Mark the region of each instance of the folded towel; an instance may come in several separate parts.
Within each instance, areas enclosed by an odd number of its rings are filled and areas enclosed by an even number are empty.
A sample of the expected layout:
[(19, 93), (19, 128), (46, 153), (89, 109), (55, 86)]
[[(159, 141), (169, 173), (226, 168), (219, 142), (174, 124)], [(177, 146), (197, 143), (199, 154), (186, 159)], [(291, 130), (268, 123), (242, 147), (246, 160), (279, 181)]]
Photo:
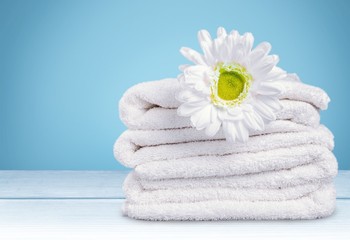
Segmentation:
[[(176, 112), (177, 107), (181, 104), (175, 98), (176, 93), (181, 89), (177, 79), (164, 79), (164, 80), (141, 83), (134, 86), (127, 90), (120, 101), (119, 106), (120, 118), (129, 129), (169, 129), (187, 127), (191, 126), (189, 118), (179, 117)], [(310, 106), (301, 102), (312, 104), (315, 108), (323, 110), (327, 108), (329, 100), (328, 96), (322, 89), (304, 84), (300, 82), (285, 81), (283, 84), (286, 90), (280, 97), (282, 99), (288, 99), (296, 101), (281, 101), (284, 108), (291, 107), (289, 105), (297, 104), (294, 108), (295, 110), (293, 115), (296, 119), (297, 122), (300, 115), (304, 121), (308, 117), (303, 117), (307, 108), (310, 114), (316, 110), (311, 110)], [(291, 119), (284, 115), (283, 109), (277, 116), (280, 119)]]
[(329, 183), (333, 180), (329, 178), (323, 181), (312, 183), (312, 182), (300, 185), (282, 188), (240, 188), (220, 187), (210, 188), (206, 187), (196, 188), (182, 188), (153, 190), (147, 190), (143, 189), (141, 184), (142, 180), (136, 178), (135, 173), (130, 173), (127, 177), (123, 185), (123, 190), (126, 198), (129, 203), (142, 204), (148, 204), (176, 202), (194, 202), (216, 200), (228, 200), (251, 201), (279, 201), (299, 198), (319, 189), (326, 183)]
[(326, 181), (325, 180), (334, 178), (336, 176), (338, 167), (336, 159), (334, 157), (327, 160), (308, 164), (302, 165), (287, 169), (240, 175), (220, 177), (187, 178), (164, 179), (156, 180), (142, 179), (139, 181), (143, 189), (150, 190), (188, 188), (211, 188), (220, 187), (243, 188), (281, 188)]
[(197, 134), (180, 135), (164, 134), (159, 134), (156, 139), (155, 136), (145, 134), (141, 131), (133, 133), (129, 129), (119, 137), (114, 146), (114, 153), (115, 157), (119, 162), (128, 167), (133, 167), (147, 162), (164, 160), (179, 159), (193, 157), (202, 158), (202, 156), (221, 156), (231, 154), (247, 152), (257, 152), (279, 148), (283, 148), (311, 144), (322, 145), (332, 150), (334, 146), (333, 137), (332, 133), (325, 127), (321, 125), (317, 128), (307, 128), (303, 131), (298, 132), (278, 133), (264, 135), (252, 136), (249, 141), (245, 143), (238, 142), (233, 144), (229, 143), (225, 140), (203, 141), (203, 135)]
[(147, 220), (215, 220), (248, 219), (257, 220), (268, 219), (272, 220), (283, 219), (312, 219), (324, 217), (331, 215), (335, 208), (335, 187), (331, 184), (325, 184), (322, 188), (300, 198), (282, 201), (251, 201), (229, 200), (217, 200), (203, 201), (191, 203), (179, 203), (141, 204), (126, 202), (123, 207), (123, 213), (131, 218)]
[[(137, 120), (141, 124), (136, 128), (143, 130), (175, 129), (192, 127), (191, 123), (189, 118), (185, 118), (177, 115), (177, 109), (167, 109), (158, 107), (154, 107), (149, 109), (141, 116)], [(316, 126), (319, 124), (320, 118), (318, 110), (314, 107), (308, 103), (296, 101), (288, 100), (281, 100), (281, 104), (282, 106), (281, 110), (276, 113), (276, 118), (280, 120), (285, 120), (287, 119), (300, 124), (311, 126)], [(137, 129), (131, 126), (127, 126), (131, 129)]]
[(246, 153), (233, 154), (221, 156), (207, 156), (178, 159), (173, 160), (155, 161), (146, 163), (136, 166), (134, 170), (139, 179), (146, 179), (153, 180), (179, 178), (219, 177), (239, 175), (286, 169), (315, 162), (327, 161), (331, 161), (336, 158), (329, 149), (320, 145), (307, 144), (288, 148), (283, 148), (275, 149), (253, 153), (248, 152)]
[[(129, 130), (124, 132), (118, 141), (118, 145), (129, 145), (131, 144), (139, 147), (157, 145), (178, 143), (187, 142), (197, 141), (212, 140), (221, 140), (226, 139), (221, 129), (214, 137), (208, 137), (203, 131), (199, 131), (192, 127), (190, 128), (173, 129), (159, 130)], [(267, 124), (265, 130), (252, 132), (251, 136), (273, 133), (295, 132), (306, 131), (312, 128), (301, 124), (299, 124), (286, 120), (277, 120)]]

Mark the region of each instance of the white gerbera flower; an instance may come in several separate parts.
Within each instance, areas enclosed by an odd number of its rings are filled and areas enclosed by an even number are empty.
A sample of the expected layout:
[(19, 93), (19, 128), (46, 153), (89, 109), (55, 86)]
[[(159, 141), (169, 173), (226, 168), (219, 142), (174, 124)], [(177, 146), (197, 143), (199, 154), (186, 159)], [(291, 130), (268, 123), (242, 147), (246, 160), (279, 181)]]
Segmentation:
[(204, 130), (208, 136), (214, 136), (222, 126), (227, 141), (247, 141), (252, 130), (263, 130), (268, 122), (276, 119), (275, 113), (281, 106), (278, 97), (282, 90), (281, 86), (278, 82), (287, 78), (287, 73), (276, 66), (279, 60), (278, 56), (269, 54), (271, 45), (265, 41), (252, 50), (254, 38), (251, 33), (240, 34), (234, 30), (228, 35), (223, 27), (217, 29), (217, 38), (212, 39), (208, 31), (204, 30), (199, 31), (198, 36), (199, 42), (204, 54), (199, 53), (189, 48), (181, 48), (180, 52), (195, 65), (180, 65), (181, 73), (178, 78), (182, 89), (176, 98), (183, 103), (178, 109), (178, 115), (190, 117), (192, 125), (197, 129)]

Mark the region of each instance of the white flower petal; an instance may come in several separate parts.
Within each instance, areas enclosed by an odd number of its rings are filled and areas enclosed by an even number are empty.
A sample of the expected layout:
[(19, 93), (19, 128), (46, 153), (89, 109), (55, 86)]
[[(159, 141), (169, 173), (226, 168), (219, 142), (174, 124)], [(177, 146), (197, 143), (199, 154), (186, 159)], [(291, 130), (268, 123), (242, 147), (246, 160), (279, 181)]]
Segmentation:
[[(222, 43), (221, 52), (221, 57), (223, 62), (228, 62), (230, 61), (230, 57), (231, 55), (229, 51), (228, 45), (225, 42), (223, 45)], [(228, 39), (223, 40), (226, 42), (227, 40)]]
[(179, 83), (182, 88), (186, 88), (186, 86), (184, 74), (179, 74), (177, 77), (177, 79)]
[(256, 97), (260, 102), (262, 102), (269, 107), (274, 111), (277, 111), (281, 109), (282, 107), (282, 105), (277, 97), (265, 96), (260, 95)]
[(200, 78), (205, 77), (207, 77), (207, 74), (210, 69), (208, 66), (200, 65), (196, 65), (188, 67), (184, 70), (184, 74), (188, 75), (192, 75), (196, 76)]
[(210, 124), (210, 125), (206, 127), (205, 131), (206, 135), (210, 136), (208, 137), (213, 137), (219, 130), (221, 126), (221, 122), (220, 121), (216, 121), (211, 123)]
[(226, 40), (227, 50), (227, 54), (228, 58), (227, 60), (228, 62), (232, 62), (233, 61), (233, 57), (234, 41), (234, 36), (231, 34), (227, 36)]
[(217, 108), (218, 117), (221, 121), (225, 121), (232, 120), (230, 121), (241, 119), (241, 117), (239, 114), (238, 116), (234, 115), (230, 115), (227, 110), (228, 109), (220, 108), (218, 110)]
[(211, 109), (210, 118), (210, 122), (211, 122), (209, 126), (207, 126), (206, 130), (206, 134), (209, 136), (213, 136), (219, 131), (221, 124), (221, 122), (219, 118), (218, 117), (218, 111), (216, 107), (217, 106), (212, 106)]
[(191, 89), (184, 89), (186, 90), (179, 91), (175, 96), (178, 101), (183, 102), (196, 102), (202, 100), (204, 98), (203, 95), (197, 92), (195, 92)]
[(262, 50), (255, 50), (250, 53), (249, 58), (248, 56), (250, 66), (248, 67), (252, 68), (258, 63), (259, 63), (264, 56), (265, 56), (265, 52)]
[(192, 49), (186, 47), (182, 47), (180, 50), (181, 54), (189, 60), (196, 64), (202, 65), (206, 65), (206, 64), (201, 54), (200, 54), (196, 51)]
[(262, 80), (271, 81), (275, 81), (286, 80), (287, 76), (287, 72), (282, 69), (276, 66), (272, 68), (271, 71), (262, 78), (260, 79)]
[(242, 108), (237, 106), (237, 107), (228, 108), (227, 111), (230, 116), (231, 117), (235, 117), (235, 119), (240, 119), (244, 116), (242, 116), (243, 111), (242, 113)]
[(254, 111), (254, 112), (251, 113), (251, 115), (255, 120), (256, 124), (259, 126), (257, 130), (263, 130), (265, 128), (265, 124), (263, 119), (262, 118), (258, 113)]
[(263, 120), (260, 118), (261, 119), (257, 121), (255, 117), (254, 113), (250, 112), (246, 112), (244, 113), (245, 117), (245, 122), (248, 126), (249, 127), (254, 130), (262, 130), (261, 121), (263, 124)]
[(226, 110), (221, 108), (217, 108), (217, 115), (220, 120), (223, 121), (227, 119), (228, 114)]
[(211, 94), (210, 93), (210, 88), (212, 76), (214, 73), (212, 69), (207, 66), (199, 65), (194, 65), (196, 66), (191, 66), (186, 68), (184, 71), (184, 80), (183, 80), (188, 87), (193, 88), (207, 95)]
[(192, 65), (186, 64), (182, 64), (184, 65), (180, 65), (179, 68), (180, 71), (183, 71), (187, 68), (191, 66)]
[[(222, 127), (224, 135), (227, 141), (229, 141), (229, 137), (227, 125), (227, 122), (222, 122)], [(233, 142), (232, 140), (231, 142)]]
[(225, 136), (227, 141), (232, 142), (232, 143), (235, 142), (237, 134), (236, 129), (236, 127), (234, 123), (232, 122), (223, 122), (223, 126), (225, 126), (224, 131)]
[(226, 28), (220, 27), (217, 29), (217, 38), (225, 38), (227, 35), (227, 33), (225, 29)]
[(198, 40), (201, 46), (201, 48), (203, 43), (207, 44), (211, 44), (212, 43), (212, 39), (210, 33), (206, 30), (200, 30), (198, 33)]
[(223, 39), (220, 39), (218, 38), (214, 40), (213, 44), (214, 44), (213, 46), (214, 54), (216, 54), (216, 56), (217, 60), (222, 62), (223, 60), (223, 53), (224, 51), (222, 47)]
[(213, 41), (208, 31), (204, 30), (202, 30), (198, 32), (198, 40), (201, 47), (203, 51), (204, 55), (204, 60), (206, 61), (207, 65), (211, 66), (215, 65), (215, 56), (213, 48)]
[(286, 79), (286, 80), (290, 81), (301, 82), (301, 81), (298, 75), (294, 73), (290, 73), (292, 74), (287, 74)]
[(219, 121), (218, 115), (218, 111), (216, 107), (216, 106), (213, 105), (211, 111), (211, 121), (212, 123), (218, 121)]
[(239, 31), (232, 31), (229, 36), (227, 42), (229, 46), (229, 49), (230, 61), (235, 61), (237, 62), (240, 57), (238, 57), (242, 54), (238, 52), (239, 50), (242, 46), (240, 40), (241, 37), (240, 36), (238, 32)]
[(278, 62), (279, 61), (279, 57), (276, 55), (268, 55), (270, 56), (266, 56), (256, 64), (255, 64), (251, 70), (253, 74), (258, 75), (267, 75), (275, 66)]
[(271, 44), (268, 42), (263, 42), (261, 43), (251, 52), (256, 51), (262, 50), (266, 56), (271, 50)]
[(231, 108), (233, 109), (218, 109), (218, 118), (222, 121), (235, 121), (243, 119), (244, 115), (243, 117), (242, 111), (239, 111), (239, 109)]
[(216, 59), (213, 48), (212, 44), (203, 43), (202, 45), (202, 49), (204, 53), (204, 58), (208, 66), (214, 66), (216, 63)]
[(242, 121), (237, 121), (235, 125), (237, 129), (236, 134), (237, 132), (237, 139), (243, 142), (246, 142), (247, 141), (249, 137), (249, 133), (245, 126), (242, 123)]
[(234, 50), (233, 53), (233, 61), (236, 62), (241, 62), (242, 58), (243, 58), (244, 54), (242, 50), (240, 44), (239, 47)]
[(194, 126), (197, 130), (201, 130), (207, 127), (211, 123), (210, 120), (210, 114), (211, 106), (209, 105), (207, 105), (199, 111), (198, 111), (191, 116), (191, 121)]
[(254, 107), (259, 114), (264, 118), (270, 121), (272, 121), (276, 120), (276, 116), (275, 114), (270, 107), (265, 104), (257, 99), (258, 100), (254, 103)]
[(254, 41), (254, 37), (253, 37), (252, 33), (248, 32), (243, 35), (243, 42), (244, 54), (245, 56), (249, 55), (252, 49)]
[(240, 35), (238, 31), (237, 30), (233, 30), (230, 32), (230, 35), (236, 36), (234, 37), (236, 38)]
[(205, 107), (205, 106), (209, 103), (202, 100), (201, 101), (195, 102), (188, 102), (184, 103), (178, 107), (177, 111), (178, 115), (186, 117), (190, 116), (195, 113), (199, 111)]
[(277, 82), (270, 82), (264, 81), (266, 82), (261, 82), (260, 81), (259, 86), (255, 92), (258, 94), (263, 95), (270, 95), (275, 96), (280, 95), (283, 91), (283, 86)]

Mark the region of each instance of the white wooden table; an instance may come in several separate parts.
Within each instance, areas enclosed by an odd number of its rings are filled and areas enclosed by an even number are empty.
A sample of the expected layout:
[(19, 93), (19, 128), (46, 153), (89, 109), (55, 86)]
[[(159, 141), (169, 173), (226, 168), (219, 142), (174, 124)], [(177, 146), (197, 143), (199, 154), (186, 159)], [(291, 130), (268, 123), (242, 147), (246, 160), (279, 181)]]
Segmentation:
[(0, 171), (0, 239), (86, 239), (142, 239), (187, 238), (226, 238), (241, 237), (279, 238), (283, 237), (308, 239), (312, 238), (321, 239), (350, 239), (350, 171), (340, 171), (336, 179), (337, 193), (337, 209), (333, 216), (325, 219), (302, 221), (230, 221), (208, 222), (152, 222), (133, 220), (122, 216), (120, 210), (123, 199), (123, 194), (121, 190), (122, 183), (127, 173), (126, 171)]

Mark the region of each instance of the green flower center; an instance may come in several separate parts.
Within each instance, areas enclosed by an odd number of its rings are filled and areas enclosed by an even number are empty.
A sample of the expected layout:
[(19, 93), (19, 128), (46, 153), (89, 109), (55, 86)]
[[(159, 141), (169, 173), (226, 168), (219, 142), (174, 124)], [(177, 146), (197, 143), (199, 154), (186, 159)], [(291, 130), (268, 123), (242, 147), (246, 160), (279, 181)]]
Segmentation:
[(227, 101), (233, 100), (238, 98), (241, 93), (243, 92), (245, 83), (246, 81), (242, 75), (234, 71), (231, 72), (227, 71), (222, 71), (220, 74), (218, 81), (218, 93), (217, 93), (220, 98)]
[(218, 76), (216, 80), (214, 80), (211, 89), (211, 99), (214, 104), (222, 106), (227, 106), (231, 107), (241, 103), (247, 96), (252, 80), (252, 76), (248, 73), (244, 67), (236, 63), (228, 64), (219, 63), (215, 68), (216, 71), (218, 71)]

